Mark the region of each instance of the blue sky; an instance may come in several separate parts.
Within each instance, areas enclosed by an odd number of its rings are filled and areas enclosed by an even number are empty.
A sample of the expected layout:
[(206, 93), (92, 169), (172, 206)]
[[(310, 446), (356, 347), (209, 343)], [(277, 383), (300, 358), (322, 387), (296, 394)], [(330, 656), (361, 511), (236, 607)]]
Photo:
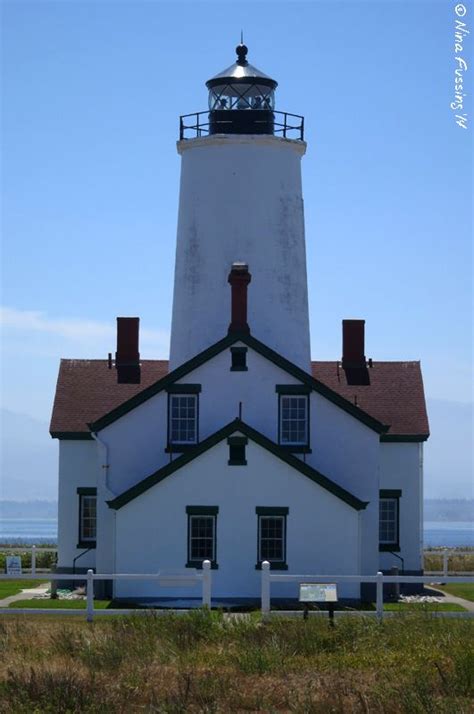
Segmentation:
[[(313, 358), (337, 359), (341, 352), (341, 318), (366, 318), (366, 354), (376, 359), (422, 359), (427, 397), (458, 402), (472, 402), (472, 339), (471, 172), (472, 131), (457, 127), (450, 105), (454, 97), (454, 2), (277, 2), (67, 2), (3, 2), (2, 223), (3, 247), (2, 271), (4, 403), (8, 409), (49, 421), (59, 357), (104, 357), (114, 349), (114, 323), (116, 315), (141, 315), (143, 357), (166, 357), (170, 324), (180, 160), (175, 150), (179, 115), (207, 108), (205, 80), (234, 61), (234, 49), (243, 28), (251, 62), (278, 81), (277, 108), (305, 115), (308, 149), (303, 168)], [(466, 2), (466, 21), (474, 30), (474, 8)], [(469, 116), (473, 103), (466, 97)]]

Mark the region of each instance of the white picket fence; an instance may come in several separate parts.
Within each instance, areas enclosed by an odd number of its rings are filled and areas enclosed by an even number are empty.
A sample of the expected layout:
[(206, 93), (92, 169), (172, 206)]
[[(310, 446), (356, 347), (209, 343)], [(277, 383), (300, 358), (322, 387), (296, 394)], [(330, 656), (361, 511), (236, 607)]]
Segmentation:
[[(433, 576), (419, 576), (385, 575), (380, 571), (375, 576), (365, 575), (335, 575), (291, 574), (271, 571), (269, 561), (263, 561), (261, 571), (261, 611), (263, 616), (267, 616), (270, 612), (271, 594), (271, 583), (281, 583), (285, 582), (304, 583), (376, 583), (376, 606), (375, 615), (380, 621), (384, 618), (383, 601), (383, 584), (412, 583), (433, 584)], [(443, 576), (443, 582), (450, 583), (474, 583), (474, 576)], [(450, 615), (455, 614), (474, 618), (474, 613), (452, 613), (439, 611), (437, 615)]]
[[(150, 580), (154, 581), (161, 587), (192, 587), (201, 584), (202, 588), (202, 596), (201, 601), (203, 607), (211, 607), (212, 575), (210, 560), (204, 560), (202, 571), (190, 568), (186, 572), (176, 571), (166, 571), (150, 574), (98, 574), (89, 569), (86, 575), (54, 573), (54, 581), (86, 581), (86, 610), (81, 609), (51, 608), (0, 608), (0, 614), (47, 614), (70, 615), (86, 615), (87, 622), (92, 622), (95, 615), (111, 615), (146, 614), (150, 610), (142, 609), (94, 609), (94, 581), (116, 580), (137, 580), (141, 581)], [(23, 574), (21, 575), (0, 575), (0, 579), (29, 580), (33, 579), (43, 581), (45, 580), (45, 574)]]

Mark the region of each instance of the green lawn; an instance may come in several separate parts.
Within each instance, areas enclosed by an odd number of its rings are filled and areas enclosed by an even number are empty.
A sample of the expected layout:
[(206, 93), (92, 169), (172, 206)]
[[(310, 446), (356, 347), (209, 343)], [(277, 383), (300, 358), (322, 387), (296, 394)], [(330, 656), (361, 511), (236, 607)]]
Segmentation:
[(455, 603), (384, 603), (384, 611), (395, 611), (399, 612), (408, 611), (424, 611), (428, 612), (445, 611), (461, 612), (466, 610), (465, 608)]
[[(50, 609), (86, 609), (86, 600), (77, 600), (36, 598), (36, 599), (19, 600), (10, 604), (9, 608), (26, 608), (41, 609), (45, 608)], [(109, 607), (111, 600), (94, 600), (94, 609), (105, 609)]]
[(452, 595), (474, 602), (474, 583), (454, 583), (447, 585), (435, 585), (436, 588)]
[(38, 580), (0, 580), (0, 599), (15, 595), (21, 592), (21, 590), (31, 588), (37, 587), (42, 583)]

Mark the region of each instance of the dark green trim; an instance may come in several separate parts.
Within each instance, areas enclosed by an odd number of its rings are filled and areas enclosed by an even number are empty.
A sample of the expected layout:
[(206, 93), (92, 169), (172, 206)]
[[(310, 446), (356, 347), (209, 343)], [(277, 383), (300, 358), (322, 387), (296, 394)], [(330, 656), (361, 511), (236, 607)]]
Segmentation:
[(375, 431), (380, 434), (386, 432), (389, 428), (338, 394), (308, 373), (277, 353), (249, 334), (241, 333), (231, 333), (194, 357), (170, 373), (104, 416), (88, 425), (92, 432), (99, 431), (161, 391), (178, 381), (191, 372), (237, 342), (242, 342), (249, 347), (318, 393)]
[[(189, 568), (193, 568), (201, 570), (203, 569), (203, 564), (202, 566), (203, 561), (194, 561), (188, 560), (185, 565), (185, 567)], [(216, 570), (220, 567), (219, 566), (216, 561), (211, 561), (211, 570)]]
[(195, 516), (212, 517), (214, 521), (213, 539), (214, 545), (214, 557), (211, 561), (211, 569), (218, 569), (217, 558), (217, 518), (219, 510), (219, 506), (186, 506), (187, 522), (187, 561), (184, 567), (190, 567), (200, 569), (202, 569), (203, 560), (194, 560), (190, 558), (190, 529), (191, 517)]
[(170, 394), (199, 394), (202, 390), (202, 384), (174, 384), (166, 388), (166, 391)]
[(401, 548), (400, 548), (399, 544), (379, 544), (379, 552), (400, 552)]
[(236, 459), (229, 459), (228, 462), (227, 462), (229, 466), (246, 466), (247, 464), (247, 460), (243, 459), (240, 460)]
[(189, 515), (217, 515), (219, 511), (219, 506), (186, 506), (186, 513)]
[(78, 487), (76, 491), (77, 495), (97, 495), (97, 488), (95, 487)]
[(164, 449), (165, 453), (176, 454), (184, 453), (190, 451), (196, 447), (196, 443), (190, 443), (188, 444), (170, 444)]
[(242, 432), (250, 439), (302, 474), (340, 499), (356, 510), (364, 510), (369, 503), (361, 500), (298, 458), (284, 451), (276, 444), (262, 434), (238, 419), (235, 420), (195, 446), (192, 450), (179, 456), (175, 459), (115, 498), (106, 502), (114, 510), (121, 508), (129, 502), (166, 478), (235, 432)]
[(381, 434), (380, 441), (386, 443), (400, 443), (404, 442), (409, 443), (424, 442), (429, 438), (429, 434), (408, 435), (386, 434)]
[(257, 515), (271, 515), (269, 516), (276, 515), (288, 515), (289, 511), (289, 507), (259, 507), (257, 506), (255, 510)]
[(96, 547), (96, 541), (79, 541), (76, 546), (76, 548), (81, 549), (95, 549)]
[[(231, 364), (230, 371), (248, 371), (248, 368), (246, 360), (246, 355), (248, 351), (248, 347), (236, 346), (230, 348), (231, 354)], [(240, 355), (244, 355), (243, 364), (236, 364), (239, 360), (236, 358), (242, 356)]]
[(308, 385), (284, 385), (280, 384), (275, 386), (275, 391), (280, 394), (289, 395), (301, 395), (310, 394), (312, 388)]
[(400, 552), (400, 499), (402, 495), (402, 491), (399, 489), (379, 489), (379, 499), (393, 499), (397, 501), (397, 521), (396, 525), (397, 531), (397, 540), (392, 543), (379, 543), (379, 552)]
[(244, 446), (248, 444), (248, 438), (244, 436), (234, 436), (232, 437), (228, 437), (227, 440), (227, 444), (230, 446)]
[[(269, 561), (270, 563), (270, 570), (288, 570), (288, 566), (287, 563), (283, 562), (273, 562)], [(255, 566), (256, 571), (257, 570), (261, 570), (262, 568), (262, 564), (258, 562)]]
[(93, 435), (89, 432), (66, 432), (61, 431), (57, 432), (50, 432), (50, 434), (53, 439), (56, 438), (60, 440), (93, 440)]
[(290, 453), (301, 454), (312, 454), (312, 449), (308, 446), (300, 445), (296, 445), (278, 444), (281, 449)]

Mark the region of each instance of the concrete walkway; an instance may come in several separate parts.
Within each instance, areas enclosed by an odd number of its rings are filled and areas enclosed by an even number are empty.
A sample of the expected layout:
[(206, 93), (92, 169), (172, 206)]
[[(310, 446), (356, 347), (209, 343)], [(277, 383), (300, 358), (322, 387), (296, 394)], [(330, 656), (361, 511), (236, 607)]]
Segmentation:
[(3, 599), (0, 599), (0, 608), (4, 608), (9, 607), (10, 603), (21, 600), (30, 599), (42, 596), (47, 592), (50, 587), (50, 583), (40, 583), (36, 588), (32, 588), (24, 589), (19, 593), (15, 595), (9, 596)]
[(432, 591), (438, 595), (442, 596), (443, 598), (442, 602), (446, 603), (450, 603), (457, 604), (463, 607), (470, 612), (474, 612), (474, 602), (452, 595), (439, 589), (432, 585), (426, 585), (425, 588)]

